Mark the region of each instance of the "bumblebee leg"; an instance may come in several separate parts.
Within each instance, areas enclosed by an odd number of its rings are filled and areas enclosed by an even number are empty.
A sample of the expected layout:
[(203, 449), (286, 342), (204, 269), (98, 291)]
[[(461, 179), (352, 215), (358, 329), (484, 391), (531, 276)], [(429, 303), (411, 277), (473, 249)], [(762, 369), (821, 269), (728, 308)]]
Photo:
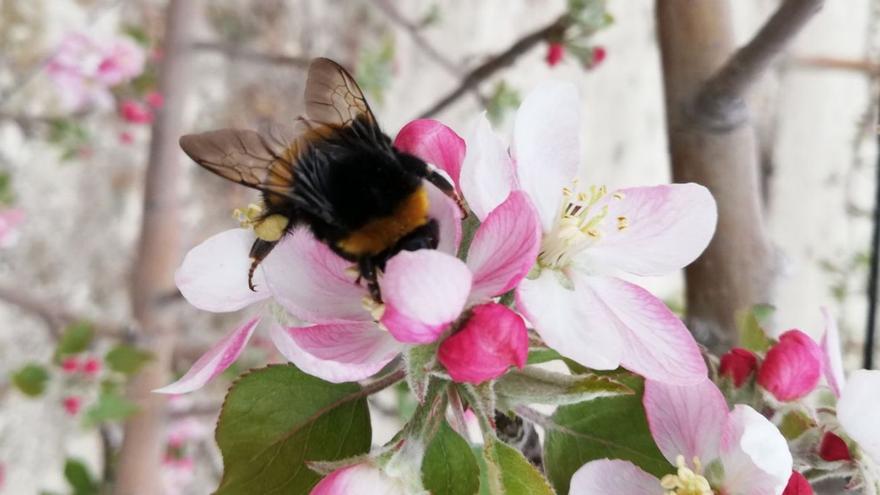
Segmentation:
[(277, 243), (279, 241), (266, 241), (258, 238), (254, 242), (251, 248), (250, 253), (251, 265), (248, 274), (248, 285), (251, 291), (256, 291), (256, 287), (253, 283), (253, 277), (256, 269), (265, 257), (270, 253)]
[(436, 187), (447, 196), (454, 200), (458, 205), (463, 215), (463, 219), (468, 217), (468, 210), (462, 199), (457, 193), (453, 184), (449, 182), (446, 177), (420, 160), (414, 166), (412, 162), (407, 162), (411, 169), (419, 176), (423, 178)]
[(358, 262), (358, 266), (361, 278), (367, 282), (367, 287), (373, 300), (378, 303), (382, 303), (381, 293), (377, 278), (377, 270), (373, 258), (365, 257), (367, 258), (361, 258)]

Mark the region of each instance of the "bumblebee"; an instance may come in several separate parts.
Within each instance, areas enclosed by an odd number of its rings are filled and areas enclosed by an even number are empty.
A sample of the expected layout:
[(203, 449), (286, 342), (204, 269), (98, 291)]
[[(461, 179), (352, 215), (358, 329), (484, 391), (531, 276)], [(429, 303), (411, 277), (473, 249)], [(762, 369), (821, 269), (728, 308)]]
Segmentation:
[(365, 280), (373, 299), (381, 301), (377, 277), (388, 259), (400, 251), (438, 247), (438, 221), (428, 216), (428, 199), (425, 182), (433, 185), (463, 206), (453, 187), (446, 178), (419, 158), (396, 149), (387, 135), (382, 132), (362, 92), (351, 75), (337, 63), (325, 58), (317, 58), (310, 63), (305, 92), (305, 115), (297, 118), (292, 125), (271, 125), (265, 133), (240, 129), (223, 129), (180, 137), (180, 146), (187, 155), (204, 168), (226, 179), (261, 191), (263, 206), (251, 221), (257, 237), (250, 251), (249, 288), (254, 291), (253, 274), (260, 263), (283, 237), (299, 226), (307, 226), (315, 237), (340, 256), (355, 263), (359, 274), (358, 281)]

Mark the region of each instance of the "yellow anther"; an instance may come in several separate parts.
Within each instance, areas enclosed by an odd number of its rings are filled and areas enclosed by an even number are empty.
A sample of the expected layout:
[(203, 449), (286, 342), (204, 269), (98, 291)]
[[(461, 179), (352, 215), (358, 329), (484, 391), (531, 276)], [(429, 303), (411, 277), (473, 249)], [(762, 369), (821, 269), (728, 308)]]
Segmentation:
[(597, 239), (601, 238), (601, 231), (598, 230), (594, 228), (590, 228), (585, 231), (586, 234), (590, 237), (594, 239)]
[(680, 455), (676, 458), (676, 463), (678, 468), (676, 474), (665, 475), (660, 482), (662, 488), (666, 490), (665, 495), (713, 495), (713, 491), (707, 479), (701, 475), (702, 465), (697, 457), (693, 459), (694, 470), (687, 467), (684, 457)]
[(617, 228), (620, 232), (621, 231), (625, 230), (629, 225), (629, 221), (627, 217), (625, 216), (618, 216), (617, 219)]
[(617, 191), (612, 196), (613, 198), (617, 200), (621, 200), (625, 198), (625, 196), (623, 192)]
[(257, 237), (265, 241), (272, 242), (280, 240), (289, 224), (289, 220), (286, 216), (279, 214), (273, 214), (261, 220), (254, 225), (254, 231)]
[(385, 309), (385, 305), (376, 301), (370, 296), (365, 296), (362, 300), (362, 304), (363, 308), (369, 312), (374, 321), (380, 321), (384, 315)]

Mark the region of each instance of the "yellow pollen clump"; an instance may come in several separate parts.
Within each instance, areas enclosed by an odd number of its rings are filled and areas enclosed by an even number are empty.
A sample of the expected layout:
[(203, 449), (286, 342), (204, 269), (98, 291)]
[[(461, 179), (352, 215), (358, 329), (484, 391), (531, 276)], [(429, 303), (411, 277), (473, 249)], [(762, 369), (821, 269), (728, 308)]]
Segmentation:
[(289, 220), (286, 216), (278, 214), (273, 214), (257, 222), (254, 226), (254, 231), (257, 237), (265, 241), (273, 242), (280, 240), (284, 234), (289, 223)]
[(707, 479), (701, 475), (702, 467), (699, 459), (695, 457), (693, 460), (694, 470), (689, 469), (685, 462), (684, 456), (680, 455), (676, 458), (678, 468), (676, 474), (664, 476), (661, 481), (661, 487), (665, 490), (665, 495), (713, 495), (714, 493)]
[(258, 221), (262, 213), (263, 209), (261, 205), (251, 203), (245, 209), (237, 208), (233, 211), (233, 215), (239, 222), (241, 227), (246, 228), (253, 227)]

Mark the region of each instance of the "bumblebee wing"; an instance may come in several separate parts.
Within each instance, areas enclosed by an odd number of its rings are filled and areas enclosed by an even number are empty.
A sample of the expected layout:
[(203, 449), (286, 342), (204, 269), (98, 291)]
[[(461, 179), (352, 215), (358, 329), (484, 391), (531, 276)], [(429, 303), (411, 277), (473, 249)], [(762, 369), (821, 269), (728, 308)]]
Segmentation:
[(376, 127), (376, 121), (364, 95), (352, 76), (345, 69), (335, 62), (326, 58), (316, 58), (310, 63), (305, 93), (306, 113), (309, 120), (317, 123), (336, 128), (350, 126), (358, 122), (362, 122), (372, 127)]
[(212, 172), (231, 181), (262, 191), (290, 197), (294, 178), (294, 168), (303, 144), (302, 133), (293, 127), (282, 131), (280, 127), (274, 130), (274, 136), (270, 139), (265, 138), (255, 131), (236, 129), (223, 129), (196, 134), (186, 135), (180, 138), (180, 145), (184, 152), (197, 163)]

